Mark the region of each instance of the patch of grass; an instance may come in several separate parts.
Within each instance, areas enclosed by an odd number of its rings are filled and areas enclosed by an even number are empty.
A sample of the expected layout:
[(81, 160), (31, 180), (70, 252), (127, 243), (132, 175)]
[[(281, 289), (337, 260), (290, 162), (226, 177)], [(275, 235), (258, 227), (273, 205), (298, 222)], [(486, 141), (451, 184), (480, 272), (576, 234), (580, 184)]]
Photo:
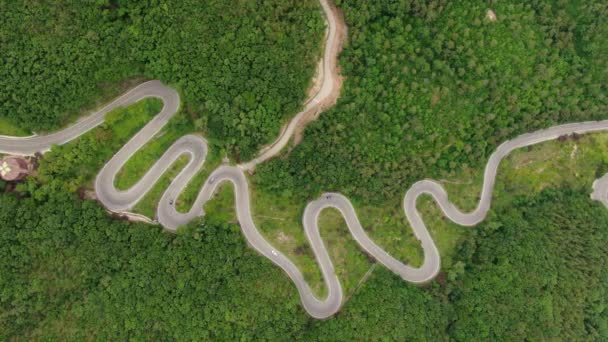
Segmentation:
[(324, 284), (321, 272), (317, 264), (311, 248), (305, 235), (301, 219), (305, 208), (306, 203), (298, 203), (286, 196), (275, 196), (256, 190), (254, 185), (250, 188), (253, 219), (256, 226), (275, 248), (285, 254), (300, 270), (314, 293), (319, 297), (324, 297), (328, 294)]
[(98, 127), (86, 133), (77, 139), (67, 144), (59, 146), (53, 146), (50, 152), (46, 153), (40, 162), (36, 177), (28, 178), (27, 188), (32, 189), (42, 185), (37, 193), (43, 196), (45, 187), (62, 187), (71, 191), (76, 191), (79, 187), (93, 188), (93, 180), (103, 165), (127, 142), (129, 138), (142, 128), (149, 120), (159, 112), (163, 103), (157, 99), (145, 99), (127, 107), (116, 108), (106, 116), (107, 120)]
[[(555, 140), (516, 150), (504, 159), (500, 164), (493, 196), (493, 200), (503, 202), (512, 197), (524, 195), (534, 196), (538, 194), (545, 188), (551, 186), (560, 187), (567, 187), (577, 189), (586, 188), (591, 189), (591, 185), (595, 179), (608, 172), (608, 133), (593, 133), (562, 141)], [(452, 200), (462, 211), (469, 211), (475, 208), (479, 199), (482, 182), (482, 170), (465, 169), (451, 182), (442, 182)]]
[(409, 225), (400, 202), (390, 202), (379, 206), (359, 205), (353, 203), (363, 227), (373, 241), (384, 249), (395, 258), (407, 264), (414, 266), (418, 266), (422, 264), (423, 257), (420, 245)]
[(176, 209), (180, 212), (184, 213), (190, 210), (200, 191), (203, 185), (209, 176), (222, 162), (222, 156), (225, 152), (211, 146), (210, 146), (208, 148), (208, 154), (201, 170), (191, 179), (186, 187), (176, 200)]
[(135, 104), (128, 107), (124, 107), (116, 109), (107, 114), (104, 121), (101, 126), (111, 130), (114, 138), (126, 142), (150, 121), (155, 116), (161, 111), (163, 104), (161, 100), (156, 98), (148, 98), (142, 100)]
[(5, 118), (4, 117), (0, 117), (0, 135), (17, 136), (28, 136), (32, 134), (33, 133), (25, 129), (19, 127), (15, 125)]
[(553, 141), (516, 151), (502, 163), (499, 173), (500, 180), (498, 190), (502, 193), (535, 195), (548, 186), (563, 186), (578, 189), (590, 189), (594, 180), (608, 172), (608, 133), (596, 133), (581, 136), (575, 139), (571, 138), (566, 141)]
[(169, 121), (165, 127), (139, 150), (129, 159), (117, 174), (115, 180), (115, 185), (117, 189), (122, 190), (128, 189), (138, 182), (149, 169), (169, 148), (174, 142), (183, 136), (194, 132), (194, 126), (183, 112), (179, 112)]
[(234, 224), (238, 224), (235, 207), (234, 196), (234, 188), (231, 182), (224, 182), (218, 186), (213, 198), (211, 199), (205, 204), (204, 209), (206, 215), (210, 215), (217, 219)]
[(182, 155), (171, 166), (146, 194), (136, 205), (133, 210), (135, 212), (146, 216), (150, 218), (155, 218), (158, 203), (164, 192), (171, 182), (187, 164), (190, 158), (186, 155)]
[(375, 261), (364, 253), (352, 236), (344, 219), (339, 211), (330, 207), (319, 214), (319, 227), (323, 241), (328, 251), (338, 277), (342, 285), (345, 297), (349, 297), (356, 289), (360, 280), (370, 268)]
[[(448, 270), (452, 267), (452, 261), (458, 247), (474, 227), (463, 227), (456, 224), (446, 218), (442, 213), (438, 205), (428, 196), (422, 196), (418, 202), (417, 207), (441, 255), (441, 262), (443, 271)], [(423, 254), (420, 249), (420, 262), (422, 262)]]

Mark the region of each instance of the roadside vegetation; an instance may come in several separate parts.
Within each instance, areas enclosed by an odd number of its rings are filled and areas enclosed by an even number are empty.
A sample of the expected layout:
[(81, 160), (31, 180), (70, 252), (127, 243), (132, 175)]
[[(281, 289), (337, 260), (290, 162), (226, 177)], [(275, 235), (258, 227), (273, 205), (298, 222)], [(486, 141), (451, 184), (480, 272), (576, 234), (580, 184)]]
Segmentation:
[(124, 80), (158, 79), (180, 90), (185, 111), (196, 122), (196, 131), (204, 131), (207, 137), (216, 139), (234, 156), (248, 159), (263, 144), (270, 142), (278, 133), (283, 122), (300, 108), (314, 72), (324, 32), (324, 25), (318, 2), (314, 0), (291, 2), (273, 0), (256, 3), (241, 1), (227, 3), (223, 1), (166, 1), (161, 4), (149, 1), (118, 1), (102, 0), (75, 3), (8, 1), (1, 4), (3, 16), (0, 20), (0, 89), (0, 117), (7, 122), (0, 125), (0, 134), (40, 133), (61, 128), (84, 112), (119, 94), (134, 83)]
[(28, 178), (26, 182), (18, 185), (18, 190), (27, 190), (30, 194), (39, 199), (59, 190), (67, 191), (75, 193), (80, 190), (92, 190), (95, 177), (104, 164), (138, 131), (153, 117), (159, 113), (162, 107), (162, 102), (157, 99), (145, 99), (128, 107), (118, 108), (107, 114), (105, 122), (100, 126), (86, 133), (73, 141), (61, 146), (55, 146), (40, 159), (36, 176)]
[[(207, 216), (174, 234), (164, 233), (161, 228), (113, 219), (92, 201), (82, 201), (60, 187), (39, 200), (22, 192), (0, 194), (0, 263), (2, 295), (0, 299), (0, 337), (7, 340), (78, 339), (94, 336), (104, 339), (240, 339), (367, 340), (382, 336), (392, 339), (468, 340), (499, 339), (547, 339), (604, 340), (608, 334), (606, 261), (608, 257), (608, 211), (598, 203), (590, 201), (588, 193), (550, 186), (536, 194), (518, 196), (506, 203), (498, 200), (488, 220), (474, 229), (454, 254), (455, 266), (426, 286), (420, 287), (407, 283), (382, 267), (374, 267), (366, 282), (360, 284), (338, 316), (325, 321), (312, 320), (301, 308), (295, 287), (279, 269), (247, 247), (237, 225), (226, 223), (227, 217), (215, 217), (212, 202)], [(227, 187), (219, 196), (233, 196)], [(346, 243), (329, 238), (328, 245)], [(331, 248), (332, 257), (340, 259), (340, 254)], [(226, 216), (227, 210), (216, 211)]]
[[(130, 223), (110, 216), (86, 194), (101, 166), (162, 108), (158, 100), (148, 99), (110, 113), (107, 122), (65, 146), (56, 146), (40, 160), (39, 173), (18, 184), (0, 184), (0, 340), (81, 340), (93, 337), (104, 340), (393, 340), (608, 340), (608, 209), (589, 198), (592, 181), (608, 171), (608, 133), (571, 136), (516, 151), (501, 163), (489, 217), (476, 227), (459, 227), (445, 220), (431, 198), (421, 197), (418, 206), (442, 256), (442, 273), (423, 287), (409, 284), (368, 258), (353, 240), (338, 212), (328, 209), (321, 214), (319, 226), (348, 301), (337, 316), (322, 322), (311, 319), (302, 309), (296, 289), (280, 269), (248, 247), (235, 220), (233, 187), (225, 183), (205, 206), (206, 216), (169, 235), (157, 226)], [(340, 60), (346, 80), (340, 102), (307, 129), (301, 145), (260, 167), (250, 179), (254, 221), (269, 241), (298, 265), (319, 297), (327, 293), (301, 224), (305, 204), (326, 191), (337, 191), (349, 196), (367, 233), (390, 254), (415, 266), (423, 260), (422, 252), (405, 219), (400, 201), (412, 182), (428, 177), (442, 181), (452, 201), (463, 210), (472, 210), (477, 203), (486, 159), (499, 143), (520, 133), (564, 122), (606, 118), (608, 6), (602, 2), (524, 1), (491, 4), (498, 20), (486, 19), (487, 2), (336, 0), (346, 17), (350, 40)], [(120, 189), (131, 187), (178, 137), (195, 132), (210, 139), (208, 160), (175, 204), (181, 212), (189, 209), (208, 174), (227, 156), (247, 158), (278, 132), (282, 120), (298, 109), (313, 71), (323, 27), (315, 1), (287, 2), (270, 0), (258, 4), (207, 2), (168, 2), (162, 6), (139, 2), (100, 2), (75, 5), (31, 4), (25, 12), (20, 2), (1, 4), (6, 13), (0, 26), (1, 59), (0, 80), (0, 133), (25, 134), (57, 128), (73, 119), (81, 109), (92, 107), (130, 84), (120, 82), (137, 75), (164, 80), (179, 89), (185, 106), (168, 125), (126, 164), (115, 183)], [(181, 157), (133, 210), (153, 218), (160, 195), (188, 160)]]
[[(566, 137), (515, 151), (501, 163), (496, 181), (492, 206), (506, 207), (517, 198), (531, 198), (539, 195), (545, 188), (563, 188), (589, 194), (594, 180), (608, 172), (608, 133), (598, 133)], [(287, 255), (299, 266), (317, 294), (322, 296), (326, 293), (321, 274), (304, 233), (301, 219), (307, 201), (300, 201), (298, 196), (271, 194), (254, 185), (252, 199), (254, 219), (257, 225), (265, 235), (276, 247)], [(401, 198), (397, 200), (370, 204), (356, 199), (352, 202), (365, 230), (376, 243), (396, 258), (414, 266), (420, 265), (423, 259), (423, 253), (403, 213)], [(373, 259), (368, 259), (352, 238), (339, 212), (330, 210), (321, 214), (319, 227), (330, 252), (340, 280), (343, 284), (346, 296), (350, 295), (367, 270), (374, 264)], [(461, 227), (444, 218), (439, 208), (430, 197), (424, 196), (418, 201), (418, 207), (440, 251), (442, 258), (442, 269), (449, 272), (462, 266), (455, 258), (461, 245), (477, 228)], [(483, 168), (475, 169), (468, 168), (450, 178), (440, 181), (448, 192), (449, 197), (462, 211), (471, 211), (477, 206), (481, 189)], [(405, 194), (407, 188), (403, 188), (401, 196)]]
[[(321, 214), (319, 225), (349, 302), (344, 309), (346, 318), (335, 318), (326, 323), (315, 323), (316, 329), (301, 336), (317, 339), (327, 333), (326, 329), (336, 329), (347, 338), (350, 327), (369, 325), (369, 301), (378, 300), (386, 322), (383, 326), (396, 338), (429, 333), (413, 327), (405, 334), (401, 314), (404, 305), (410, 305), (407, 314), (421, 326), (445, 327), (430, 336), (453, 334), (444, 326), (449, 322), (459, 340), (540, 334), (538, 338), (568, 334), (560, 324), (570, 324), (574, 330), (570, 336), (605, 336), (605, 285), (594, 284), (577, 288), (568, 277), (564, 286), (550, 288), (554, 291), (568, 290), (576, 294), (567, 300), (579, 301), (581, 309), (571, 315), (563, 313), (564, 303), (555, 299), (560, 293), (540, 298), (538, 304), (525, 303), (544, 316), (542, 333), (537, 328), (536, 314), (527, 315), (517, 334), (502, 326), (488, 323), (492, 316), (504, 314), (494, 306), (485, 307), (487, 319), (470, 320), (470, 296), (479, 296), (508, 305), (509, 290), (504, 297), (478, 284), (493, 281), (495, 261), (480, 265), (477, 251), (485, 242), (491, 245), (484, 251), (489, 259), (497, 244), (514, 239), (504, 250), (511, 253), (511, 247), (527, 257), (517, 257), (519, 269), (510, 264), (501, 271), (509, 280), (509, 271), (521, 274), (529, 262), (535, 263), (535, 243), (557, 243), (537, 230), (546, 225), (552, 230), (548, 235), (568, 234), (563, 239), (572, 239), (571, 234), (577, 234), (576, 248), (583, 248), (596, 257), (589, 261), (601, 266), (608, 256), (606, 248), (599, 243), (608, 229), (603, 221), (605, 209), (588, 198), (591, 182), (608, 170), (608, 133), (599, 133), (580, 136), (571, 136), (516, 151), (503, 161), (498, 175), (492, 212), (486, 222), (475, 228), (459, 227), (444, 220), (431, 199), (423, 198), (419, 203), (425, 221), (437, 243), (443, 258), (443, 273), (425, 289), (407, 284), (365, 255), (354, 242), (337, 210), (326, 210)], [(68, 202), (62, 206), (82, 205), (69, 194), (88, 188), (102, 164), (161, 109), (159, 100), (149, 99), (109, 113), (106, 123), (71, 143), (56, 147), (42, 159), (38, 175), (17, 187), (18, 195), (29, 197), (28, 206), (55, 206), (58, 200)], [(318, 296), (326, 296), (326, 289), (300, 223), (305, 203), (291, 204), (290, 196), (265, 195), (254, 186), (254, 220), (263, 233), (279, 249), (289, 255), (301, 269)], [(399, 259), (417, 266), (422, 260), (421, 252), (404, 218), (399, 202), (378, 207), (354, 201), (354, 205), (366, 230), (377, 243)], [(470, 210), (476, 203), (481, 183), (481, 170), (466, 170), (461, 174), (444, 182), (451, 198), (463, 209)], [(237, 231), (232, 188), (225, 184), (205, 207), (207, 218), (217, 224), (233, 227)], [(168, 183), (188, 160), (181, 157), (136, 207), (135, 211), (154, 217), (157, 202)], [(65, 336), (45, 319), (35, 324), (36, 329), (22, 331), (33, 336)], [(545, 275), (517, 288), (516, 295), (523, 295), (554, 278), (548, 266)], [(565, 265), (587, 264), (586, 253), (572, 254), (557, 251), (538, 260), (551, 260), (563, 256), (576, 258)], [(509, 237), (499, 227), (508, 226), (512, 235), (521, 229), (522, 214), (531, 238)], [(106, 334), (114, 334), (90, 322), (83, 322), (71, 333), (99, 329)], [(541, 204), (545, 211), (555, 205), (554, 200), (559, 202), (555, 210), (537, 217), (533, 209)], [(140, 336), (149, 336), (136, 324), (126, 330)], [(157, 228), (140, 225), (141, 234), (156, 234)], [(560, 220), (573, 220), (586, 231), (580, 232)], [(297, 302), (297, 293), (291, 288), (285, 295)], [(580, 215), (573, 214), (564, 207), (571, 202)], [(210, 152), (212, 164), (219, 161), (218, 153)], [(582, 330), (580, 320), (589, 320), (593, 323)], [(22, 279), (38, 279), (40, 273), (31, 273)], [(567, 275), (572, 271), (565, 268), (556, 272)], [(594, 266), (586, 266), (589, 272), (599, 272)], [(363, 330), (371, 339), (374, 329)], [(211, 170), (204, 169), (198, 177), (202, 178)], [(580, 279), (580, 274), (573, 272), (572, 279)], [(385, 291), (393, 297), (385, 297), (378, 291)], [(410, 298), (405, 303), (393, 298)], [(561, 310), (558, 315), (550, 314), (551, 310)], [(302, 311), (294, 314), (304, 320)], [(233, 237), (242, 242), (242, 236), (237, 234)], [(562, 264), (562, 261), (551, 261), (551, 265)], [(588, 209), (602, 214), (587, 214)], [(50, 282), (65, 282), (63, 277)], [(474, 284), (479, 293), (469, 290)], [(275, 333), (270, 327), (263, 333)], [(557, 217), (559, 221), (543, 222)], [(494, 237), (499, 242), (485, 241)], [(19, 251), (11, 248), (4, 253)], [(10, 193), (1, 198), (13, 198)], [(521, 240), (530, 243), (522, 247)], [(14, 272), (25, 271), (15, 267)], [(580, 234), (590, 237), (586, 240)]]
[(313, 198), (325, 191), (337, 191), (365, 202), (383, 204), (386, 200), (397, 201), (413, 182), (426, 178), (452, 178), (464, 168), (481, 169), (490, 153), (502, 142), (519, 134), (560, 123), (606, 118), (608, 77), (607, 6), (603, 1), (520, 1), (491, 4), (498, 20), (492, 21), (486, 18), (488, 3), (484, 1), (387, 1), (341, 0), (336, 3), (343, 10), (349, 29), (349, 42), (341, 56), (342, 73), (346, 78), (339, 103), (307, 128), (302, 142), (288, 154), (257, 167), (258, 187), (269, 192), (287, 192), (304, 200)]
[[(344, 12), (349, 29), (349, 42), (341, 57), (342, 73), (347, 77), (339, 103), (309, 126), (301, 144), (282, 156), (259, 166), (253, 178), (256, 194), (255, 213), (266, 215), (271, 207), (273, 216), (289, 218), (288, 227), (300, 222), (305, 203), (328, 191), (338, 191), (351, 199), (368, 234), (392, 255), (415, 265), (421, 261), (422, 254), (401, 209), (401, 202), (406, 190), (416, 181), (427, 178), (442, 180), (452, 200), (464, 210), (472, 210), (477, 203), (483, 169), (489, 156), (501, 142), (525, 132), (562, 123), (606, 118), (608, 99), (604, 91), (608, 83), (607, 44), (604, 37), (608, 29), (605, 19), (608, 9), (602, 2), (521, 1), (490, 5), (498, 20), (487, 19), (487, 2), (407, 1), (403, 2), (343, 0), (335, 2)], [(573, 150), (572, 140), (543, 144), (526, 151), (518, 151), (501, 166), (495, 197), (506, 202), (517, 196), (537, 194), (546, 187), (561, 186), (589, 193), (592, 179), (606, 171), (604, 135), (584, 136), (574, 159), (568, 159)], [(441, 252), (443, 269), (448, 270), (455, 266), (454, 255), (471, 230), (447, 222), (429, 198), (421, 198), (418, 205)], [(312, 256), (304, 236), (295, 228), (279, 228), (279, 222), (267, 234), (280, 249), (299, 263), (313, 283), (319, 281), (320, 274)], [(522, 154), (532, 159), (530, 166), (545, 167), (544, 171), (513, 165)], [(325, 232), (341, 229), (338, 221), (320, 229)], [(356, 270), (344, 274), (362, 274), (369, 265), (361, 264)], [(338, 270), (360, 264), (353, 260), (351, 266), (337, 264)], [(282, 202), (281, 209), (266, 204)], [(343, 283), (356, 283), (346, 278)]]

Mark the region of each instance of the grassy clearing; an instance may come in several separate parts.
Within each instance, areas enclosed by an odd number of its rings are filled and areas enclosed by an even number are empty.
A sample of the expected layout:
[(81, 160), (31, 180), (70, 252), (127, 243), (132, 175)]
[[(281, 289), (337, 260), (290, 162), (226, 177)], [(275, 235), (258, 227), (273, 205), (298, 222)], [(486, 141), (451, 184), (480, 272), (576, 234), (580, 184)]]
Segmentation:
[(146, 216), (150, 218), (155, 218), (155, 215), (159, 200), (164, 192), (171, 182), (187, 164), (190, 158), (188, 156), (182, 155), (171, 166), (146, 194), (136, 205), (133, 210), (135, 212)]
[(403, 262), (416, 266), (421, 265), (423, 259), (422, 250), (418, 242), (408, 224), (399, 201), (394, 203), (390, 202), (380, 206), (358, 205), (353, 202), (362, 225), (371, 238), (393, 256)]
[[(594, 133), (562, 141), (555, 140), (517, 150), (502, 161), (499, 169), (493, 197), (495, 201), (506, 202), (510, 197), (525, 195), (534, 196), (548, 186), (563, 186), (578, 189), (591, 189), (591, 185), (595, 179), (608, 172), (608, 133)], [(444, 182), (444, 186), (450, 195), (450, 200), (457, 204), (462, 210), (474, 210), (479, 198), (482, 181), (482, 170), (476, 171), (468, 169), (462, 172), (454, 182)]]
[(189, 182), (184, 190), (177, 199), (176, 204), (176, 209), (180, 212), (184, 213), (190, 210), (200, 191), (204, 183), (212, 172), (222, 163), (222, 156), (224, 152), (210, 146), (208, 152), (205, 162), (202, 168)]
[(115, 185), (117, 189), (125, 190), (137, 183), (149, 169), (169, 148), (176, 140), (187, 134), (193, 133), (193, 126), (186, 116), (182, 111), (173, 117), (164, 128), (130, 158), (121, 169), (118, 173), (115, 179)]
[(341, 282), (345, 296), (348, 297), (355, 291), (360, 280), (375, 262), (362, 251), (352, 236), (340, 212), (335, 209), (331, 208), (323, 211), (319, 216), (319, 227), (325, 245), (329, 251), (330, 257), (335, 266), (336, 273)]
[(28, 136), (32, 134), (32, 133), (26, 130), (16, 126), (5, 118), (0, 118), (0, 135), (17, 136)]
[(234, 191), (232, 183), (228, 182), (224, 182), (217, 188), (213, 198), (204, 205), (204, 211), (215, 218), (233, 224), (239, 224), (236, 215), (234, 197)]
[(566, 141), (552, 141), (526, 149), (515, 151), (512, 156), (502, 163), (499, 173), (500, 182), (496, 188), (499, 193), (535, 195), (548, 186), (564, 186), (577, 189), (586, 189), (590, 191), (593, 181), (597, 178), (608, 172), (608, 133), (597, 133), (582, 136), (575, 139), (571, 138)]
[(269, 195), (261, 191), (256, 190), (253, 185), (250, 192), (252, 197), (251, 201), (252, 205), (253, 220), (256, 226), (266, 238), (270, 241), (273, 246), (286, 255), (299, 267), (304, 277), (310, 285), (314, 293), (320, 296), (324, 296), (328, 293), (324, 285), (321, 273), (316, 262), (311, 248), (305, 235), (301, 220), (306, 203), (298, 203), (288, 197)]

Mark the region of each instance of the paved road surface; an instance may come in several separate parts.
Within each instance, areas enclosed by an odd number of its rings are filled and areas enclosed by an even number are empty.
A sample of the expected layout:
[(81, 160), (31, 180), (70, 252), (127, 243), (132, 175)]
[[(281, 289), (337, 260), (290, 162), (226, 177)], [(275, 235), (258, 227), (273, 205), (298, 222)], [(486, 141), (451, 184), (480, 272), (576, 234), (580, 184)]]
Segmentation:
[[(118, 212), (129, 210), (148, 192), (172, 163), (181, 155), (190, 155), (190, 161), (169, 186), (161, 198), (157, 211), (158, 220), (168, 230), (173, 230), (195, 218), (204, 215), (202, 208), (222, 182), (230, 182), (234, 185), (237, 216), (244, 235), (251, 246), (285, 271), (297, 287), (304, 308), (312, 316), (320, 319), (329, 317), (338, 311), (343, 301), (342, 289), (327, 251), (319, 233), (318, 222), (319, 212), (332, 206), (341, 212), (351, 233), (361, 248), (383, 265), (401, 276), (404, 280), (415, 283), (424, 283), (436, 276), (440, 269), (440, 254), (416, 207), (416, 201), (422, 195), (432, 195), (447, 218), (460, 225), (473, 226), (484, 219), (490, 207), (497, 169), (502, 159), (515, 149), (558, 138), (562, 135), (576, 133), (580, 134), (608, 130), (608, 120), (562, 125), (523, 135), (501, 144), (491, 156), (486, 166), (480, 200), (476, 209), (469, 213), (463, 213), (450, 202), (446, 192), (440, 184), (431, 180), (424, 180), (416, 183), (406, 192), (403, 202), (404, 212), (424, 251), (424, 261), (422, 267), (417, 268), (403, 264), (374, 243), (362, 228), (353, 206), (347, 198), (337, 193), (327, 193), (307, 205), (303, 218), (305, 232), (321, 269), (329, 293), (325, 299), (316, 298), (298, 268), (283, 254), (275, 249), (261, 234), (253, 222), (251, 211), (249, 188), (244, 172), (251, 164), (235, 166), (221, 166), (210, 175), (200, 192), (192, 209), (187, 213), (178, 213), (173, 204), (189, 181), (203, 165), (207, 152), (207, 144), (203, 138), (192, 135), (181, 137), (132, 188), (124, 191), (117, 190), (114, 186), (115, 176), (128, 159), (157, 133), (179, 109), (179, 97), (176, 91), (163, 85), (158, 81), (149, 81), (135, 88), (103, 108), (62, 131), (48, 135), (23, 138), (0, 136), (0, 152), (25, 155), (49, 150), (52, 145), (66, 143), (100, 124), (108, 112), (117, 107), (129, 105), (147, 97), (155, 97), (161, 99), (164, 105), (160, 113), (139, 132), (105, 165), (96, 178), (95, 187), (99, 199), (108, 209)], [(608, 175), (595, 182), (592, 198), (599, 200), (608, 206)]]
[[(424, 180), (416, 183), (406, 192), (403, 203), (404, 212), (424, 251), (425, 258), (421, 268), (411, 267), (394, 258), (371, 240), (362, 227), (351, 203), (346, 197), (336, 193), (327, 193), (307, 205), (303, 218), (304, 228), (329, 290), (326, 299), (316, 298), (298, 268), (283, 254), (272, 247), (255, 226), (252, 218), (248, 183), (243, 168), (224, 165), (215, 170), (206, 181), (198, 196), (192, 209), (187, 213), (178, 213), (173, 204), (190, 180), (203, 165), (207, 152), (207, 144), (203, 138), (192, 135), (181, 137), (132, 188), (121, 192), (114, 187), (114, 178), (128, 159), (158, 132), (179, 109), (179, 96), (176, 92), (157, 81), (149, 81), (135, 88), (102, 109), (65, 130), (50, 135), (22, 138), (0, 137), (0, 152), (28, 155), (39, 151), (46, 151), (54, 144), (62, 144), (91, 129), (103, 121), (104, 115), (116, 107), (128, 105), (147, 97), (156, 97), (165, 102), (161, 112), (139, 132), (105, 165), (96, 178), (95, 187), (99, 199), (108, 209), (119, 212), (131, 209), (153, 186), (172, 163), (180, 156), (185, 154), (190, 156), (189, 163), (172, 182), (161, 198), (157, 211), (158, 220), (166, 229), (173, 230), (195, 218), (204, 215), (201, 209), (212, 196), (219, 184), (228, 181), (234, 185), (237, 215), (243, 233), (251, 246), (284, 270), (293, 281), (298, 290), (304, 307), (309, 314), (316, 318), (325, 318), (337, 313), (343, 301), (342, 289), (325, 246), (319, 233), (318, 216), (322, 210), (332, 207), (341, 212), (353, 237), (362, 248), (379, 262), (409, 282), (424, 283), (436, 276), (440, 269), (440, 255), (416, 207), (416, 202), (419, 197), (426, 194), (432, 196), (448, 219), (460, 225), (473, 226), (484, 219), (490, 207), (497, 170), (501, 160), (513, 150), (574, 133), (580, 134), (608, 130), (608, 120), (561, 125), (520, 136), (504, 143), (492, 154), (486, 166), (480, 200), (476, 209), (469, 213), (463, 213), (450, 202), (446, 192), (440, 184), (431, 180)], [(608, 175), (594, 182), (592, 198), (599, 200), (608, 206)]]

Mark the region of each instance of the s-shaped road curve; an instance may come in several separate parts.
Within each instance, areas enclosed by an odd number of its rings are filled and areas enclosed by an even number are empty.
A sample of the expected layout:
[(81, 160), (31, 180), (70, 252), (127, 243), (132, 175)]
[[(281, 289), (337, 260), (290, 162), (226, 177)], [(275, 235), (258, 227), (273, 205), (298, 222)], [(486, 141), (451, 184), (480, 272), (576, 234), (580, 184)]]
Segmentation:
[[(173, 231), (191, 220), (205, 214), (201, 209), (212, 196), (219, 184), (227, 181), (234, 184), (237, 216), (244, 235), (251, 246), (285, 271), (297, 287), (304, 307), (309, 314), (316, 318), (326, 318), (336, 313), (341, 306), (343, 298), (341, 286), (319, 232), (318, 217), (322, 210), (332, 207), (341, 212), (353, 237), (362, 248), (379, 262), (409, 282), (424, 283), (436, 276), (440, 269), (440, 255), (416, 207), (416, 202), (419, 197), (426, 194), (432, 196), (446, 217), (458, 224), (472, 227), (484, 219), (490, 207), (497, 170), (501, 160), (515, 149), (555, 139), (560, 136), (574, 133), (581, 134), (608, 130), (608, 120), (566, 124), (526, 134), (505, 142), (491, 155), (485, 169), (480, 200), (476, 209), (468, 213), (463, 213), (450, 202), (443, 186), (433, 180), (424, 180), (416, 183), (406, 192), (403, 202), (403, 209), (416, 237), (420, 240), (425, 256), (423, 264), (420, 268), (411, 267), (394, 258), (371, 240), (362, 227), (351, 203), (347, 198), (337, 193), (327, 193), (307, 204), (303, 218), (305, 232), (321, 269), (329, 293), (325, 299), (316, 298), (299, 270), (287, 257), (275, 249), (264, 239), (252, 220), (248, 182), (242, 168), (224, 165), (215, 170), (205, 182), (191, 210), (186, 213), (179, 213), (172, 204), (203, 164), (207, 153), (207, 144), (203, 138), (192, 135), (185, 136), (176, 141), (138, 182), (129, 190), (119, 191), (114, 186), (114, 178), (128, 159), (158, 132), (179, 109), (179, 97), (177, 92), (157, 81), (150, 81), (136, 87), (97, 112), (64, 130), (50, 135), (21, 138), (0, 136), (0, 152), (24, 155), (49, 150), (52, 145), (65, 143), (86, 132), (102, 122), (106, 113), (119, 106), (126, 106), (148, 97), (160, 98), (165, 103), (160, 113), (141, 130), (102, 168), (95, 181), (95, 188), (99, 199), (109, 210), (122, 211), (132, 208), (151, 188), (173, 162), (182, 155), (190, 155), (190, 161), (168, 187), (160, 200), (157, 212), (159, 222), (167, 229)], [(608, 206), (608, 175), (594, 181), (592, 197)]]
[[(47, 151), (55, 144), (64, 144), (102, 123), (106, 114), (116, 107), (127, 106), (148, 97), (160, 98), (164, 104), (162, 111), (120, 149), (102, 169), (96, 178), (95, 187), (99, 199), (109, 210), (122, 211), (130, 209), (149, 191), (171, 164), (182, 155), (190, 155), (190, 161), (171, 183), (162, 196), (157, 209), (158, 220), (167, 229), (173, 231), (194, 218), (204, 215), (202, 208), (222, 182), (230, 182), (234, 185), (237, 216), (243, 233), (251, 246), (286, 272), (296, 286), (303, 306), (310, 315), (320, 319), (329, 317), (339, 310), (343, 300), (342, 289), (327, 251), (319, 233), (318, 216), (322, 210), (332, 207), (341, 212), (353, 237), (362, 248), (379, 262), (409, 282), (424, 283), (436, 276), (440, 269), (440, 255), (416, 207), (416, 201), (422, 195), (431, 195), (439, 205), (444, 215), (455, 223), (466, 226), (475, 225), (484, 219), (490, 207), (497, 170), (501, 160), (513, 150), (557, 138), (563, 135), (575, 133), (580, 134), (608, 130), (608, 120), (561, 125), (522, 135), (512, 140), (504, 142), (490, 157), (485, 170), (480, 200), (476, 209), (469, 213), (463, 213), (450, 202), (444, 188), (433, 180), (424, 180), (416, 183), (406, 192), (403, 202), (403, 209), (415, 235), (420, 241), (425, 257), (421, 267), (415, 268), (407, 265), (394, 258), (371, 240), (362, 227), (351, 203), (346, 197), (336, 193), (326, 193), (306, 206), (303, 218), (305, 232), (321, 270), (329, 293), (325, 299), (316, 298), (298, 268), (283, 254), (272, 247), (255, 226), (252, 218), (248, 183), (244, 172), (248, 166), (221, 166), (212, 173), (203, 186), (191, 210), (186, 213), (179, 213), (172, 204), (190, 180), (204, 164), (208, 146), (203, 138), (191, 134), (177, 140), (132, 188), (124, 191), (117, 190), (114, 186), (114, 177), (131, 156), (153, 138), (179, 109), (179, 96), (176, 91), (165, 86), (160, 81), (151, 81), (141, 84), (98, 111), (62, 131), (44, 136), (16, 137), (0, 136), (0, 152), (24, 155)], [(608, 206), (608, 175), (595, 182), (592, 197)]]

